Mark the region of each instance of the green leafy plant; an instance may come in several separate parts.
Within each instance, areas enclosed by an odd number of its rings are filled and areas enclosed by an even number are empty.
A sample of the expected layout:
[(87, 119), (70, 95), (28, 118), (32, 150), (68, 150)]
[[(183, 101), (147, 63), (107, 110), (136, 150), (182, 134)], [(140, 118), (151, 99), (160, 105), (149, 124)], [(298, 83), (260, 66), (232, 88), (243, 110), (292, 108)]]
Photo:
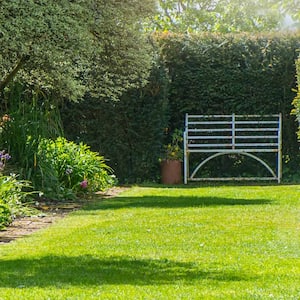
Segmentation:
[(183, 151), (182, 147), (183, 139), (183, 134), (181, 130), (177, 129), (173, 132), (173, 133), (171, 137), (171, 142), (164, 146), (164, 152), (163, 159), (166, 160), (182, 160), (183, 158)]
[[(0, 229), (10, 224), (13, 219), (17, 216), (24, 214), (26, 209), (23, 203), (27, 201), (29, 195), (32, 194), (31, 189), (31, 185), (29, 181), (21, 180), (17, 180), (17, 175), (13, 174), (4, 177), (3, 173), (7, 163), (11, 159), (11, 155), (4, 150), (0, 151), (0, 152)], [(4, 115), (0, 124), (0, 130), (4, 128), (6, 122), (10, 121), (9, 115)]]
[(19, 179), (31, 181), (35, 189), (41, 189), (36, 184), (35, 180), (36, 174), (36, 155), (39, 142), (42, 138), (55, 138), (62, 135), (62, 130), (58, 108), (58, 101), (46, 96), (39, 90), (27, 90), (26, 87), (19, 83), (15, 83), (6, 90), (5, 97), (6, 107), (3, 111), (2, 119), (0, 125), (1, 134), (0, 135), (0, 143), (1, 147), (7, 149), (12, 158), (9, 168), (6, 169), (8, 174), (12, 172), (19, 174)]
[[(115, 179), (112, 173), (112, 169), (106, 164), (103, 156), (99, 155), (99, 153), (91, 151), (89, 146), (83, 143), (77, 144), (62, 137), (60, 137), (54, 140), (50, 139), (42, 139), (39, 144), (37, 158), (37, 165), (40, 171), (41, 186), (45, 186), (45, 194), (54, 193), (57, 198), (71, 198), (76, 196), (76, 195), (88, 192), (94, 192), (99, 190), (103, 190), (115, 184)], [(49, 178), (51, 181), (51, 185), (49, 185)], [(44, 176), (46, 172), (48, 175)]]
[(292, 103), (294, 107), (291, 112), (291, 113), (297, 117), (298, 125), (299, 125), (297, 135), (298, 133), (298, 139), (300, 139), (300, 55), (296, 61), (296, 67), (297, 75), (296, 73), (297, 83), (297, 89), (295, 89), (295, 91), (297, 94), (294, 99)]
[(0, 200), (0, 229), (1, 229), (8, 225), (11, 221), (11, 213), (9, 208), (7, 204), (3, 203), (1, 203), (2, 201)]
[(22, 215), (26, 212), (26, 208), (24, 204), (28, 199), (28, 197), (33, 193), (28, 191), (31, 187), (31, 186), (29, 181), (18, 180), (17, 175), (13, 174), (9, 176), (0, 176), (0, 229), (10, 224), (11, 221), (16, 217)]
[[(11, 215), (11, 210), (7, 202), (8, 199), (5, 196), (5, 192), (7, 188), (7, 185), (5, 185), (5, 181), (3, 179), (6, 177), (1, 177), (0, 180), (0, 225), (0, 229), (8, 225), (11, 221), (12, 220)], [(0, 153), (0, 174), (4, 169), (6, 162), (10, 158), (9, 154), (4, 154), (6, 153), (3, 149)], [(1, 124), (1, 129), (3, 125), (3, 121)]]

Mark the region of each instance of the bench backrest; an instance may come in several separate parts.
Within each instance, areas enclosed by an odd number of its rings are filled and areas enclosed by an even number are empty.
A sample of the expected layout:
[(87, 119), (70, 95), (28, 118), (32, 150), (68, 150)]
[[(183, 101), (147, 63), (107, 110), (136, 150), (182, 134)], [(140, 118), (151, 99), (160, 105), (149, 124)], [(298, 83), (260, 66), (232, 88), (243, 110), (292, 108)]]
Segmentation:
[(231, 150), (242, 150), (246, 152), (275, 152), (279, 149), (281, 141), (281, 115), (201, 115), (188, 115), (187, 113), (185, 122), (186, 144), (189, 152), (219, 152)]

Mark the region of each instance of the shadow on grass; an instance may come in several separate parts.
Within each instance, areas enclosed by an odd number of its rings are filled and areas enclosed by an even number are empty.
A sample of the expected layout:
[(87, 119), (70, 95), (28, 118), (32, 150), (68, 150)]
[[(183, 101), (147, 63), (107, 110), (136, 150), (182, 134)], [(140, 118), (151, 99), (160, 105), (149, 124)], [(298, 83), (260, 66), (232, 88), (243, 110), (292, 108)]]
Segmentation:
[(102, 201), (96, 201), (91, 203), (87, 206), (83, 208), (84, 210), (103, 209), (137, 208), (139, 207), (150, 208), (174, 208), (197, 207), (220, 206), (248, 205), (264, 205), (273, 203), (275, 201), (264, 199), (241, 199), (229, 198), (213, 197), (181, 196), (177, 197), (161, 196), (145, 196), (143, 197), (119, 197), (101, 200)]
[[(245, 187), (249, 186), (264, 187), (281, 186), (276, 181), (270, 182), (272, 181), (236, 181), (232, 180), (234, 181), (200, 181), (188, 182), (188, 184), (175, 184), (171, 185), (158, 183), (144, 183), (137, 185), (140, 187), (152, 188), (169, 189), (194, 189), (205, 188), (214, 187), (212, 188), (221, 187)], [(284, 183), (284, 185), (299, 185), (294, 183), (286, 184)]]
[(191, 263), (185, 263), (167, 260), (136, 259), (129, 257), (112, 257), (105, 259), (98, 259), (91, 256), (68, 257), (58, 256), (47, 256), (39, 259), (26, 259), (8, 260), (0, 261), (0, 287), (20, 288), (25, 287), (41, 287), (67, 285), (95, 285), (114, 284), (157, 285), (175, 283), (179, 281), (188, 284), (192, 284), (198, 281), (207, 280), (230, 282), (231, 281), (247, 281), (252, 279), (248, 276), (242, 274), (237, 270), (204, 271), (199, 269), (199, 265)]

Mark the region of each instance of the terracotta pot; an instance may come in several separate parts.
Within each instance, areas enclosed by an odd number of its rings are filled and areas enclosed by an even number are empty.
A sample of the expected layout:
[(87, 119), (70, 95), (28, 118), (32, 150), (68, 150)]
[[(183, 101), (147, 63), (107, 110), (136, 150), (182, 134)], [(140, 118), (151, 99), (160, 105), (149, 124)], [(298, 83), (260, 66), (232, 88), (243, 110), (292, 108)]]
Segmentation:
[(161, 183), (164, 184), (178, 184), (182, 183), (182, 162), (178, 160), (163, 160), (161, 163)]

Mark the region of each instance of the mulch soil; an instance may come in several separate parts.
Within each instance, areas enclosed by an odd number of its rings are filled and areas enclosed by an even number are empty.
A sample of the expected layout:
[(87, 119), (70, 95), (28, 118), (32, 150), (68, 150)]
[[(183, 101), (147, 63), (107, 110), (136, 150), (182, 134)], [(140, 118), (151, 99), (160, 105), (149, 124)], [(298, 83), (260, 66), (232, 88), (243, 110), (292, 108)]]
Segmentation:
[[(67, 215), (72, 211), (80, 209), (85, 202), (80, 203), (74, 202), (61, 202), (46, 200), (44, 200), (39, 202), (38, 206), (34, 207), (40, 212), (36, 215), (27, 217), (21, 217), (17, 218), (6, 228), (0, 231), (0, 244), (6, 244), (24, 236), (29, 235), (36, 231), (49, 226)], [(114, 187), (105, 192), (97, 192), (97, 195), (102, 199), (114, 197), (126, 189), (128, 189), (124, 187)]]

